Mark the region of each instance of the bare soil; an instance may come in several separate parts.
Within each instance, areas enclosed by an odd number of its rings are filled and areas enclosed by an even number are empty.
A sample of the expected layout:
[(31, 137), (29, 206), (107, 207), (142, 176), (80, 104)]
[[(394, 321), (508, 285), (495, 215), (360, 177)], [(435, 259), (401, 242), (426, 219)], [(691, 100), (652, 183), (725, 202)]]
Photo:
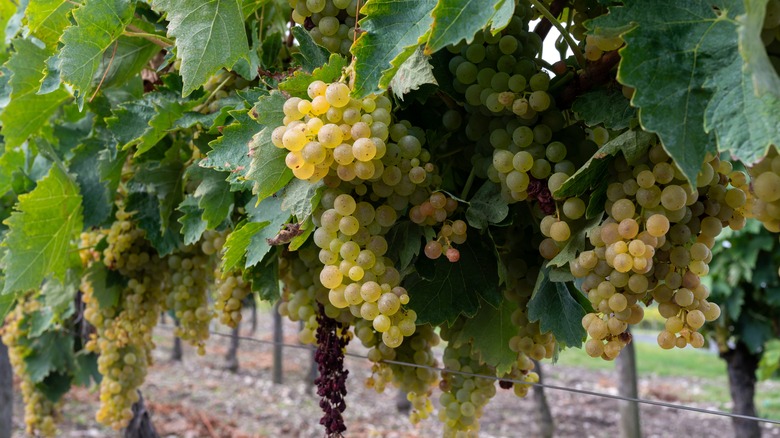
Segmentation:
[[(284, 384), (272, 384), (272, 346), (243, 340), (239, 349), (240, 371), (232, 373), (224, 369), (229, 338), (214, 336), (209, 342), (206, 356), (198, 357), (192, 348), (185, 346), (183, 362), (169, 362), (172, 340), (169, 328), (162, 327), (158, 332), (157, 362), (151, 369), (142, 390), (160, 437), (205, 438), (322, 437), (318, 400), (308, 378), (312, 356), (310, 351), (294, 348), (284, 348)], [(350, 369), (346, 414), (347, 437), (419, 438), (441, 436), (441, 427), (435, 417), (412, 426), (404, 415), (396, 410), (396, 391), (389, 389), (383, 394), (377, 394), (362, 384), (370, 374), (370, 364), (364, 359), (348, 358), (345, 365)], [(561, 437), (618, 437), (618, 401), (609, 399), (549, 389), (546, 392), (555, 422), (555, 435)], [(645, 437), (729, 437), (733, 434), (729, 418), (644, 404), (641, 408), (642, 427)], [(540, 435), (535, 413), (536, 406), (532, 398), (519, 399), (510, 391), (499, 390), (481, 419), (483, 437), (535, 437)], [(640, 380), (640, 397), (709, 409), (720, 409), (716, 402), (702, 401), (700, 394), (705, 393), (708, 385), (726, 385), (725, 380), (654, 377)], [(60, 429), (60, 437), (120, 437), (119, 433), (99, 425), (93, 420), (99, 397), (93, 389), (75, 388), (66, 396)], [(546, 383), (567, 387), (616, 394), (616, 377), (612, 373), (544, 364)], [(271, 340), (271, 317), (262, 317), (256, 334), (244, 330), (243, 335)], [(15, 437), (23, 437), (21, 396), (15, 398)], [(285, 323), (285, 343), (297, 344), (297, 325)], [(780, 426), (764, 424), (765, 436), (780, 436)]]

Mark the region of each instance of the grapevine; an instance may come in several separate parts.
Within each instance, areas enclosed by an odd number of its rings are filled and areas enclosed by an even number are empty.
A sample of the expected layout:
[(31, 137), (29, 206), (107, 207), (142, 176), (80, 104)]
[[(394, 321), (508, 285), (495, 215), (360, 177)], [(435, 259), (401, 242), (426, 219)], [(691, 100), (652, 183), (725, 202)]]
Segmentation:
[[(206, 355), (206, 341), (216, 322), (237, 329), (245, 302), (267, 300), (286, 318), (300, 323), (299, 341), (316, 346), (323, 426), (330, 437), (348, 431), (345, 354), (352, 337), (366, 347), (372, 373), (364, 383), (380, 393), (393, 385), (408, 395), (411, 423), (439, 418), (447, 436), (477, 436), (482, 415), (500, 385), (523, 398), (539, 379), (535, 363), (554, 359), (562, 349), (580, 347), (597, 360), (614, 360), (631, 340), (630, 327), (643, 321), (647, 307), (657, 307), (665, 322), (656, 339), (662, 349), (705, 346), (708, 326), (722, 314), (708, 276), (717, 264), (718, 240), (760, 221), (769, 233), (780, 233), (779, 83), (780, 1), (736, 2), (725, 8), (702, 2), (685, 3), (530, 0), (489, 1), (293, 0), (286, 2), (205, 2), (194, 15), (185, 1), (68, 2), (44, 15), (36, 2), (12, 3), (0, 54), (3, 101), (0, 112), (0, 218), (3, 336), (21, 379), (28, 433), (53, 435), (61, 401), (44, 397), (45, 378), (69, 388), (72, 370), (51, 368), (43, 380), (33, 378), (23, 359), (36, 352), (38, 336), (67, 337), (66, 361), (93, 360), (101, 375), (97, 421), (118, 430), (127, 426), (153, 357), (155, 327), (163, 311), (178, 320), (175, 334)], [(35, 332), (27, 326), (30, 313), (52, 315)], [(66, 331), (76, 319), (84, 341)]]

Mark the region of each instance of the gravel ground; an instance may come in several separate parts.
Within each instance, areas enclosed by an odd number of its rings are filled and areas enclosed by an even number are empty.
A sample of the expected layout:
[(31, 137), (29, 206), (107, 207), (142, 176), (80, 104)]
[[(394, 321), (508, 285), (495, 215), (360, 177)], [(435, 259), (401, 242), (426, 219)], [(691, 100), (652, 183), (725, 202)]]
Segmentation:
[[(169, 330), (160, 329), (156, 361), (142, 389), (160, 436), (190, 438), (321, 437), (318, 401), (307, 381), (312, 352), (293, 348), (284, 349), (284, 385), (273, 385), (271, 346), (244, 341), (239, 349), (240, 370), (234, 374), (224, 369), (224, 357), (230, 339), (215, 336), (209, 341), (207, 356), (199, 357), (186, 345), (183, 363), (168, 362), (172, 342)], [(362, 384), (370, 374), (370, 364), (363, 359), (347, 358), (346, 365), (350, 370), (346, 411), (347, 437), (435, 437), (441, 435), (441, 426), (432, 418), (412, 427), (405, 415), (396, 411), (396, 391), (377, 394)], [(546, 390), (555, 423), (555, 435), (562, 437), (618, 437), (618, 401), (556, 390)], [(730, 437), (732, 433), (729, 418), (646, 405), (641, 406), (642, 429), (646, 437)], [(509, 391), (499, 391), (482, 417), (482, 437), (535, 437), (540, 434), (535, 415), (536, 406), (532, 398), (518, 399)], [(725, 380), (656, 377), (640, 380), (640, 397), (711, 409), (720, 408), (716, 403), (702, 402), (698, 395), (709, 385), (726, 385)], [(93, 421), (98, 398), (96, 392), (76, 387), (66, 397), (60, 436), (65, 438), (86, 437), (119, 437), (118, 433), (100, 426)], [(573, 388), (616, 394), (614, 375), (609, 372), (550, 365), (545, 365), (546, 383)], [(271, 340), (271, 318), (262, 317), (255, 337)], [(21, 401), (15, 397), (15, 438), (22, 438)], [(285, 342), (296, 344), (296, 326), (288, 322), (285, 326)], [(765, 436), (780, 436), (780, 426), (764, 425)], [(780, 390), (780, 384), (769, 382)]]

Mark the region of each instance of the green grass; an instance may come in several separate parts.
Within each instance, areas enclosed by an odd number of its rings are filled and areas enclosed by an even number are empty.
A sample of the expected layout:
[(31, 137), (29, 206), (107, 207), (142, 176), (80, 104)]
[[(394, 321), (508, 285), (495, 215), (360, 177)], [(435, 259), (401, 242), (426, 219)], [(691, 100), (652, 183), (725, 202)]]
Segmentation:
[[(726, 378), (726, 363), (716, 355), (709, 352), (697, 350), (690, 347), (683, 349), (663, 350), (654, 343), (638, 341), (634, 344), (637, 351), (637, 361), (638, 371), (641, 376), (653, 375), (662, 376), (682, 376), (708, 378)], [(589, 357), (582, 349), (567, 349), (560, 354), (558, 363), (565, 366), (573, 366), (596, 370), (605, 370), (614, 369), (615, 363)]]

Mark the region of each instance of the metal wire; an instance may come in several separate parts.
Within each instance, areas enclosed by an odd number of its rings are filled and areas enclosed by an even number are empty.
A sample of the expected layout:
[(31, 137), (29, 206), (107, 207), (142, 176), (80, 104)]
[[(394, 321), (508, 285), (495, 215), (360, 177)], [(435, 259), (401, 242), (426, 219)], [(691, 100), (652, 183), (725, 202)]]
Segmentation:
[[(610, 399), (688, 411), (719, 416), (767, 423), (780, 425), (780, 420), (776, 420), (696, 407), (653, 400), (616, 395), (593, 391), (543, 383), (534, 383), (488, 375), (460, 371), (394, 360), (381, 360), (385, 363), (427, 369), (438, 372), (444, 372), (472, 377), (501, 381), (507, 381), (516, 384), (541, 387), (548, 389)], [(313, 345), (291, 344), (239, 335), (238, 339), (262, 344), (287, 347), (313, 351), (317, 349)], [(368, 360), (367, 356), (355, 353), (346, 352), (344, 356)], [(210, 334), (222, 337), (231, 337), (234, 335), (229, 333), (210, 331)], [(161, 326), (163, 328), (169, 329), (169, 327)]]

